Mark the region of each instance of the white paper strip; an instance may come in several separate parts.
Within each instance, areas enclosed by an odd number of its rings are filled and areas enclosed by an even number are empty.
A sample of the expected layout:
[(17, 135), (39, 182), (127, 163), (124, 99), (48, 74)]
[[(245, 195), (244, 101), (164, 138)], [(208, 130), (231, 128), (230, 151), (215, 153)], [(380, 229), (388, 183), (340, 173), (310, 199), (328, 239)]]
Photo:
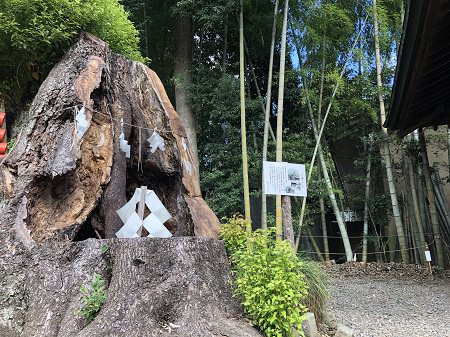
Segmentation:
[(158, 197), (154, 192), (154, 191), (150, 190), (147, 194), (146, 199), (146, 204), (150, 211), (158, 217), (162, 223), (163, 223), (171, 218), (171, 216)]
[(89, 127), (89, 123), (85, 114), (85, 109), (84, 104), (83, 106), (78, 112), (76, 115), (76, 121), (77, 136), (80, 141)]
[(128, 146), (128, 141), (125, 140), (123, 132), (122, 132), (119, 138), (120, 144), (120, 149), (124, 152), (125, 152), (127, 158), (130, 158), (130, 150), (131, 148), (129, 144)]
[(144, 228), (148, 231), (151, 237), (155, 237), (168, 238), (172, 236), (172, 235), (154, 213), (153, 213), (146, 217), (146, 218), (143, 223)]
[(136, 205), (140, 202), (142, 190), (137, 188), (131, 199), (123, 207), (116, 211), (120, 218), (124, 222), (124, 226), (115, 234), (118, 238), (131, 238), (138, 237), (142, 226), (149, 232), (149, 237), (160, 237), (167, 238), (173, 236), (164, 225), (165, 220), (166, 221), (172, 217), (158, 197), (152, 190), (147, 190), (145, 201), (145, 204), (152, 213), (142, 221), (138, 214), (136, 212)]
[(123, 207), (116, 211), (123, 223), (126, 223), (127, 221), (130, 217), (136, 210), (136, 205), (139, 201), (140, 197), (140, 188), (136, 189), (134, 194), (130, 201), (126, 203)]
[(151, 148), (150, 150), (152, 154), (153, 153), (159, 148), (162, 151), (166, 150), (165, 149), (165, 145), (164, 140), (155, 130), (150, 138), (147, 139), (148, 142)]

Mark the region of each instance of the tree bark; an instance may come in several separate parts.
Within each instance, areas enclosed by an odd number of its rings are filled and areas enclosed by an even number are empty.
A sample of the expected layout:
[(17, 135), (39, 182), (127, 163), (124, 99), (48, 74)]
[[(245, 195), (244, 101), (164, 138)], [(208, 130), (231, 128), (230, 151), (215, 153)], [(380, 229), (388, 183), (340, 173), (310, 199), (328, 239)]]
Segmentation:
[[(145, 238), (131, 239), (89, 240), (73, 243), (61, 243), (36, 247), (31, 251), (21, 251), (6, 259), (2, 259), (0, 273), (0, 312), (5, 313), (0, 321), (1, 335), (11, 337), (21, 336), (34, 337), (58, 336), (62, 337), (157, 336), (209, 337), (226, 335), (233, 336), (258, 337), (262, 336), (242, 319), (242, 313), (239, 305), (233, 297), (229, 285), (231, 275), (223, 244), (219, 241), (205, 238), (184, 237), (168, 239)], [(82, 307), (80, 286), (91, 286), (93, 272), (100, 274), (105, 281), (107, 299), (93, 321), (89, 322), (77, 313)]]
[[(191, 235), (216, 237), (218, 228), (218, 220), (201, 197), (196, 177), (197, 173), (185, 131), (156, 74), (145, 66), (112, 53), (104, 42), (88, 34), (84, 34), (45, 80), (31, 106), (27, 126), (15, 149), (0, 166), (0, 330), (1, 337), (35, 336), (40, 337), (173, 336), (210, 337), (223, 335), (253, 337), (261, 336), (242, 317), (241, 308), (231, 294), (229, 265), (222, 242), (211, 238), (187, 237)], [(143, 185), (154, 190), (172, 215), (166, 226), (176, 236), (169, 239), (149, 238), (96, 240), (94, 232), (114, 234), (114, 225), (104, 223), (105, 219), (114, 222), (116, 206), (127, 200), (136, 187)], [(94, 273), (100, 274), (105, 281), (107, 300), (91, 323), (77, 313), (82, 307), (81, 285), (90, 287)], [(73, 108), (84, 103), (89, 126), (81, 140), (77, 138)], [(156, 128), (164, 139), (166, 148), (151, 154), (146, 143), (150, 129)], [(124, 161), (125, 154), (117, 149), (121, 118), (126, 123), (123, 130), (131, 148), (132, 158)], [(144, 149), (141, 154), (142, 168), (138, 173), (139, 144)]]
[[(201, 197), (198, 181), (198, 174), (184, 127), (172, 106), (157, 75), (140, 63), (128, 60), (111, 52), (105, 42), (85, 33), (77, 43), (53, 70), (43, 84), (30, 108), (28, 124), (14, 149), (0, 166), (0, 223), (4, 226), (17, 225), (16, 231), (23, 242), (27, 244), (56, 239), (81, 239), (96, 236), (92, 233), (96, 230), (104, 237), (111, 237), (123, 225), (115, 213), (130, 198), (136, 187), (144, 185), (155, 191), (173, 217), (165, 224), (174, 235), (197, 235), (217, 237), (219, 221)], [(89, 126), (82, 139), (78, 139), (74, 117), (75, 107), (84, 105)], [(158, 129), (165, 141), (166, 149), (150, 153), (147, 141), (154, 127)], [(120, 121), (124, 120), (124, 134), (131, 147), (131, 159), (125, 159), (125, 154), (119, 149)], [(137, 167), (140, 155), (143, 167), (140, 172)]]
[(292, 213), (291, 199), (290, 196), (283, 196), (282, 199), (282, 212), (285, 235), (286, 240), (290, 243), (293, 248), (295, 247), (294, 234), (293, 228)]

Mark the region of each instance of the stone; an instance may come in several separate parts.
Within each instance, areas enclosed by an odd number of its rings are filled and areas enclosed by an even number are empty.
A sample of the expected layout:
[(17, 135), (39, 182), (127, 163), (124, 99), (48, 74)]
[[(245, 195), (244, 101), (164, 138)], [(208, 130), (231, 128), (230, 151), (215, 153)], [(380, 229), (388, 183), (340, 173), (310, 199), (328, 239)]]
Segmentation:
[(354, 337), (354, 333), (353, 329), (352, 329), (347, 326), (343, 324), (338, 324), (337, 329), (335, 336), (336, 337)]
[(329, 327), (333, 329), (337, 329), (338, 321), (335, 314), (329, 310), (327, 310), (323, 315), (323, 322)]
[(320, 337), (319, 333), (318, 332), (316, 321), (314, 313), (309, 312), (305, 314), (305, 319), (302, 324), (302, 329), (304, 333), (305, 337)]

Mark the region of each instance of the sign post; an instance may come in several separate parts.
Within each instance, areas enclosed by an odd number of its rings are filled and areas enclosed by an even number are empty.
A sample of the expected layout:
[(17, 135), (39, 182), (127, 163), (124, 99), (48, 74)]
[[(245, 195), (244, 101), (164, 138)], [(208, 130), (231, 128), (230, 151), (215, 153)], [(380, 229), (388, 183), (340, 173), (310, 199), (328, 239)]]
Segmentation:
[(305, 169), (305, 165), (282, 162), (273, 162), (263, 161), (264, 174), (265, 194), (276, 195), (299, 196), (307, 197), (307, 185)]

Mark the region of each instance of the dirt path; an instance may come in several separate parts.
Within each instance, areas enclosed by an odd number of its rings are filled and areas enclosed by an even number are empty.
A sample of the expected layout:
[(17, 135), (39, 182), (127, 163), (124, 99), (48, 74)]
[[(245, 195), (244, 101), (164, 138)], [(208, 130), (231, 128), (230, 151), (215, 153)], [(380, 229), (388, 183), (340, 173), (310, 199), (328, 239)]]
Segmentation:
[(356, 337), (450, 337), (450, 279), (446, 277), (433, 280), (429, 277), (415, 277), (400, 275), (381, 274), (373, 275), (361, 275), (357, 273), (347, 273), (331, 272), (332, 280), (330, 310), (338, 322), (345, 324), (353, 329)]

